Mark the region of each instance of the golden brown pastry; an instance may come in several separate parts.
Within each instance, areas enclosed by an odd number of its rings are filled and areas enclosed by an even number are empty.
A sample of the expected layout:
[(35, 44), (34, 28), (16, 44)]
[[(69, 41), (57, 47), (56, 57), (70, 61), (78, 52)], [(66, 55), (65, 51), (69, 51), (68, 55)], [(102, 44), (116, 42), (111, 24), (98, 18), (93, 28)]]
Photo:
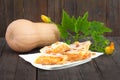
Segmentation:
[(54, 54), (60, 53), (61, 54), (65, 52), (66, 51), (70, 50), (70, 46), (68, 44), (61, 42), (57, 42), (51, 45), (52, 46), (47, 46), (43, 48), (39, 51), (41, 51), (41, 53)]
[(80, 42), (77, 41), (73, 43), (74, 44), (69, 45), (63, 42), (57, 42), (49, 46), (46, 46), (41, 49), (40, 50), (41, 54), (46, 54), (48, 55), (43, 55), (38, 57), (35, 61), (35, 63), (39, 64), (48, 65), (61, 64), (65, 64), (67, 62), (71, 62), (85, 59), (90, 58), (92, 54), (90, 50), (89, 52), (89, 48), (91, 44), (91, 43), (90, 41)]
[(75, 42), (74, 43), (70, 45), (71, 49), (78, 50), (89, 50), (89, 46), (90, 48), (91, 42), (90, 41), (80, 42), (77, 41)]
[(63, 55), (58, 56), (52, 55), (48, 55), (50, 56), (42, 55), (44, 56), (39, 56), (35, 61), (36, 64), (49, 65), (60, 64), (64, 64), (66, 62), (67, 56)]
[(68, 61), (74, 61), (86, 59), (90, 57), (91, 55), (90, 51), (86, 51), (76, 50), (71, 50), (66, 52), (65, 51), (65, 55), (67, 55), (68, 59)]

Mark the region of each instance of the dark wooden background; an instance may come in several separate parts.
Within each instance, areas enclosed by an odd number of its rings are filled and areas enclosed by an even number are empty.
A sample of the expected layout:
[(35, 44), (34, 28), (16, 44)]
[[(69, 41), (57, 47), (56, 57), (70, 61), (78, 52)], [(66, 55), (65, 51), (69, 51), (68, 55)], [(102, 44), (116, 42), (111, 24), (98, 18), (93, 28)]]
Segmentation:
[(48, 15), (54, 22), (59, 23), (60, 23), (61, 19), (62, 8), (63, 9), (69, 13), (71, 15), (77, 16), (76, 17), (80, 15), (81, 17), (87, 10), (89, 14), (89, 20), (95, 20), (103, 22), (109, 27), (113, 29), (113, 32), (109, 34), (106, 35), (111, 36), (120, 36), (120, 0), (0, 0), (0, 37), (4, 37), (5, 35), (6, 29), (8, 25), (9, 24), (14, 20), (21, 18), (23, 18), (31, 20), (35, 22), (41, 21), (40, 19), (40, 15), (43, 14)]

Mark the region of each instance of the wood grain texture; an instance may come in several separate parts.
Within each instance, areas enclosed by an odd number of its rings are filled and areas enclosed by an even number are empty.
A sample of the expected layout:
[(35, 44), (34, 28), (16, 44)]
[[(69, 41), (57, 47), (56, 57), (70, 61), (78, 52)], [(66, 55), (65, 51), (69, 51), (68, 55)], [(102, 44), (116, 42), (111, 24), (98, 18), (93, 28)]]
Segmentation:
[(55, 0), (55, 23), (60, 23), (61, 21), (62, 13), (61, 15), (62, 12), (62, 8), (63, 10), (62, 5), (62, 0)]
[[(24, 60), (17, 55), (19, 57), (17, 62), (19, 62), (17, 64), (16, 71), (15, 75), (14, 80), (37, 80), (37, 71), (36, 73), (37, 69), (38, 68), (36, 68), (29, 63)], [(38, 53), (39, 49), (37, 48), (35, 49), (34, 49), (28, 52), (24, 53), (16, 53), (19, 54), (29, 54)]]
[(4, 13), (6, 24), (7, 25), (3, 27), (7, 27), (9, 24), (10, 23), (14, 20), (14, 0), (11, 0), (7, 1), (9, 0), (4, 0), (4, 11), (5, 15)]
[(76, 0), (62, 0), (62, 9), (63, 9), (71, 16), (76, 16), (75, 11), (76, 13), (76, 4), (77, 6)]
[[(2, 52), (1, 50), (2, 54), (1, 56), (3, 57), (0, 57), (0, 80), (37, 80), (36, 77), (36, 68), (34, 67), (30, 64), (29, 64), (17, 55), (19, 55), (19, 53), (15, 52), (12, 50), (10, 48), (7, 44), (6, 42), (5, 47), (4, 46), (0, 46), (0, 49), (4, 49), (3, 50)], [(31, 51), (31, 53), (37, 52), (39, 51), (35, 49), (34, 51)], [(1, 40), (5, 42), (5, 38), (4, 40), (2, 39), (0, 39), (0, 44), (2, 43)], [(27, 54), (29, 53), (25, 53), (23, 54)]]
[(51, 21), (55, 21), (55, 1), (53, 0), (48, 0), (48, 16), (53, 20)]
[(4, 38), (0, 38), (0, 56), (2, 56), (3, 51), (5, 44), (5, 39)]
[[(25, 61), (17, 55), (20, 54), (10, 49), (6, 42), (4, 38), (0, 38), (0, 51), (2, 55), (0, 57), (0, 80), (119, 80), (120, 78), (119, 73), (120, 75), (120, 53), (119, 55), (120, 49), (120, 37), (109, 37), (109, 39), (115, 43), (115, 49), (116, 49), (113, 55), (109, 56), (107, 55), (103, 55), (87, 63), (73, 67), (65, 69), (57, 70), (42, 70), (34, 67), (29, 63)], [(39, 51), (39, 49), (35, 49), (31, 51), (26, 53), (20, 53), (23, 54), (27, 54), (34, 53)], [(3, 44), (4, 42), (4, 46)]]
[(16, 70), (18, 57), (16, 53), (16, 52), (13, 51), (8, 47), (7, 42), (4, 49), (2, 52), (2, 57), (0, 57), (0, 80), (14, 80), (15, 75), (12, 75), (16, 73)]
[(102, 76), (98, 70), (93, 60), (92, 61), (86, 64), (80, 65), (81, 73), (81, 74), (83, 78), (83, 80), (102, 80), (102, 77), (100, 76)]
[(39, 68), (38, 73), (38, 80), (41, 80), (39, 79), (44, 80), (83, 80), (81, 74), (81, 73), (80, 69), (81, 71), (80, 66), (75, 66), (77, 67), (72, 68), (74, 67), (65, 69), (57, 70), (50, 70), (52, 71), (40, 70)]
[[(103, 80), (119, 80), (120, 78), (118, 75), (119, 73), (120, 75), (120, 68), (119, 70), (120, 66), (119, 62), (120, 56), (119, 51), (120, 51), (119, 47), (120, 49), (120, 45), (119, 42), (118, 42), (120, 38), (114, 38), (116, 37), (112, 38), (109, 40), (114, 41), (115, 45), (115, 49), (116, 49), (113, 55), (109, 56), (108, 55), (104, 55), (100, 57), (95, 59), (95, 63), (98, 68), (98, 69), (102, 76)], [(112, 76), (109, 75), (114, 75), (114, 77)]]
[[(34, 67), (30, 64), (29, 64), (21, 58), (19, 58), (18, 61), (17, 68), (16, 66), (16, 71), (15, 75), (14, 80), (36, 80), (36, 68)], [(28, 65), (29, 65), (29, 66), (28, 67)]]
[(38, 6), (37, 4), (38, 13), (38, 17), (37, 17), (40, 22), (41, 20), (40, 16), (43, 14), (48, 16), (48, 0), (38, 0), (37, 2)]
[(76, 1), (77, 7), (77, 13), (76, 11), (77, 15), (76, 13), (77, 16), (82, 15), (86, 12), (90, 13), (89, 14), (89, 20), (94, 20), (101, 21), (105, 23), (107, 22), (105, 22), (106, 20), (106, 0), (76, 0), (77, 2)]
[[(96, 59), (96, 64), (98, 67), (98, 69), (102, 76), (101, 76), (103, 80), (115, 80), (113, 79), (118, 80), (119, 80), (120, 77), (117, 75), (120, 74), (120, 72), (119, 68), (116, 64), (111, 57), (112, 56), (102, 56)], [(113, 76), (114, 74), (114, 78)], [(110, 77), (110, 75), (111, 75), (111, 76)]]
[(5, 32), (6, 28), (5, 13), (4, 0), (0, 0), (0, 37), (4, 37)]
[(115, 45), (115, 48), (114, 55), (112, 55), (112, 58), (113, 60), (120, 69), (120, 64), (119, 60), (120, 56), (119, 51), (120, 53), (120, 37), (115, 37), (113, 38), (115, 39), (111, 38), (111, 41), (113, 41)]
[(23, 18), (24, 17), (23, 13), (24, 15), (24, 6), (23, 2), (24, 4), (23, 0), (14, 0), (14, 13), (13, 11), (14, 16), (14, 20)]
[(108, 36), (120, 36), (120, 26), (119, 28), (120, 22), (119, 24), (120, 18), (120, 14), (119, 16), (120, 10), (120, 0), (28, 0), (30, 1), (26, 0), (0, 0), (0, 23), (1, 21), (0, 28), (0, 37), (4, 37), (5, 36), (5, 32), (8, 25), (9, 24), (14, 20), (16, 19), (23, 18), (31, 20), (36, 22), (40, 22), (41, 21), (40, 16), (42, 14), (44, 14), (50, 17), (55, 23), (59, 23), (61, 22), (62, 12), (63, 8), (66, 12), (72, 16), (79, 17), (77, 16), (82, 16), (84, 13), (88, 11), (89, 15), (89, 20), (95, 20), (103, 22), (106, 26), (110, 27), (113, 31), (112, 33), (105, 34)]
[(120, 0), (107, 0), (107, 5), (106, 3), (107, 9), (106, 17), (107, 21), (107, 26), (109, 26), (113, 31), (113, 33), (108, 35), (113, 36), (120, 36)]
[(37, 0), (24, 0), (24, 18), (29, 20), (36, 21), (37, 21), (39, 17), (37, 16), (37, 12), (39, 8), (38, 8), (37, 4)]

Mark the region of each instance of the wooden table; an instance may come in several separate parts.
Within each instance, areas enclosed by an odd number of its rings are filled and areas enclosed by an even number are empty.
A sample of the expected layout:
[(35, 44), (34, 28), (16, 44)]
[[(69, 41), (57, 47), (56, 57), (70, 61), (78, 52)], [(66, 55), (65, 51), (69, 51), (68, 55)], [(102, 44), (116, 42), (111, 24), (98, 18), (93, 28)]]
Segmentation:
[[(116, 50), (112, 56), (108, 56), (104, 55), (97, 58), (87, 63), (78, 66), (65, 69), (57, 70), (50, 70), (52, 71), (43, 70), (33, 67), (31, 64), (25, 61), (17, 55), (20, 53), (15, 52), (9, 48), (4, 38), (0, 38), (0, 80), (120, 80), (120, 37), (109, 38), (115, 42), (115, 46)], [(36, 49), (34, 50), (27, 53), (39, 52), (38, 51), (38, 49)]]

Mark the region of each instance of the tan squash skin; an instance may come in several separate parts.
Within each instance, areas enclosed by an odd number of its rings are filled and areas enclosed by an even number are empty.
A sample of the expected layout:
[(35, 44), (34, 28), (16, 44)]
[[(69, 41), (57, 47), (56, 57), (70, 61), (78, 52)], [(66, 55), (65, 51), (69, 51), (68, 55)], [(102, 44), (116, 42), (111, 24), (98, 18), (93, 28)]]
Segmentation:
[(26, 52), (38, 47), (42, 47), (48, 45), (49, 45), (59, 40), (60, 36), (59, 31), (56, 25), (51, 23), (52, 24), (48, 23), (36, 23), (28, 20), (22, 19), (18, 19), (20, 20), (16, 20), (11, 23), (8, 27), (5, 35), (6, 40), (9, 46), (9, 47), (18, 52)]

